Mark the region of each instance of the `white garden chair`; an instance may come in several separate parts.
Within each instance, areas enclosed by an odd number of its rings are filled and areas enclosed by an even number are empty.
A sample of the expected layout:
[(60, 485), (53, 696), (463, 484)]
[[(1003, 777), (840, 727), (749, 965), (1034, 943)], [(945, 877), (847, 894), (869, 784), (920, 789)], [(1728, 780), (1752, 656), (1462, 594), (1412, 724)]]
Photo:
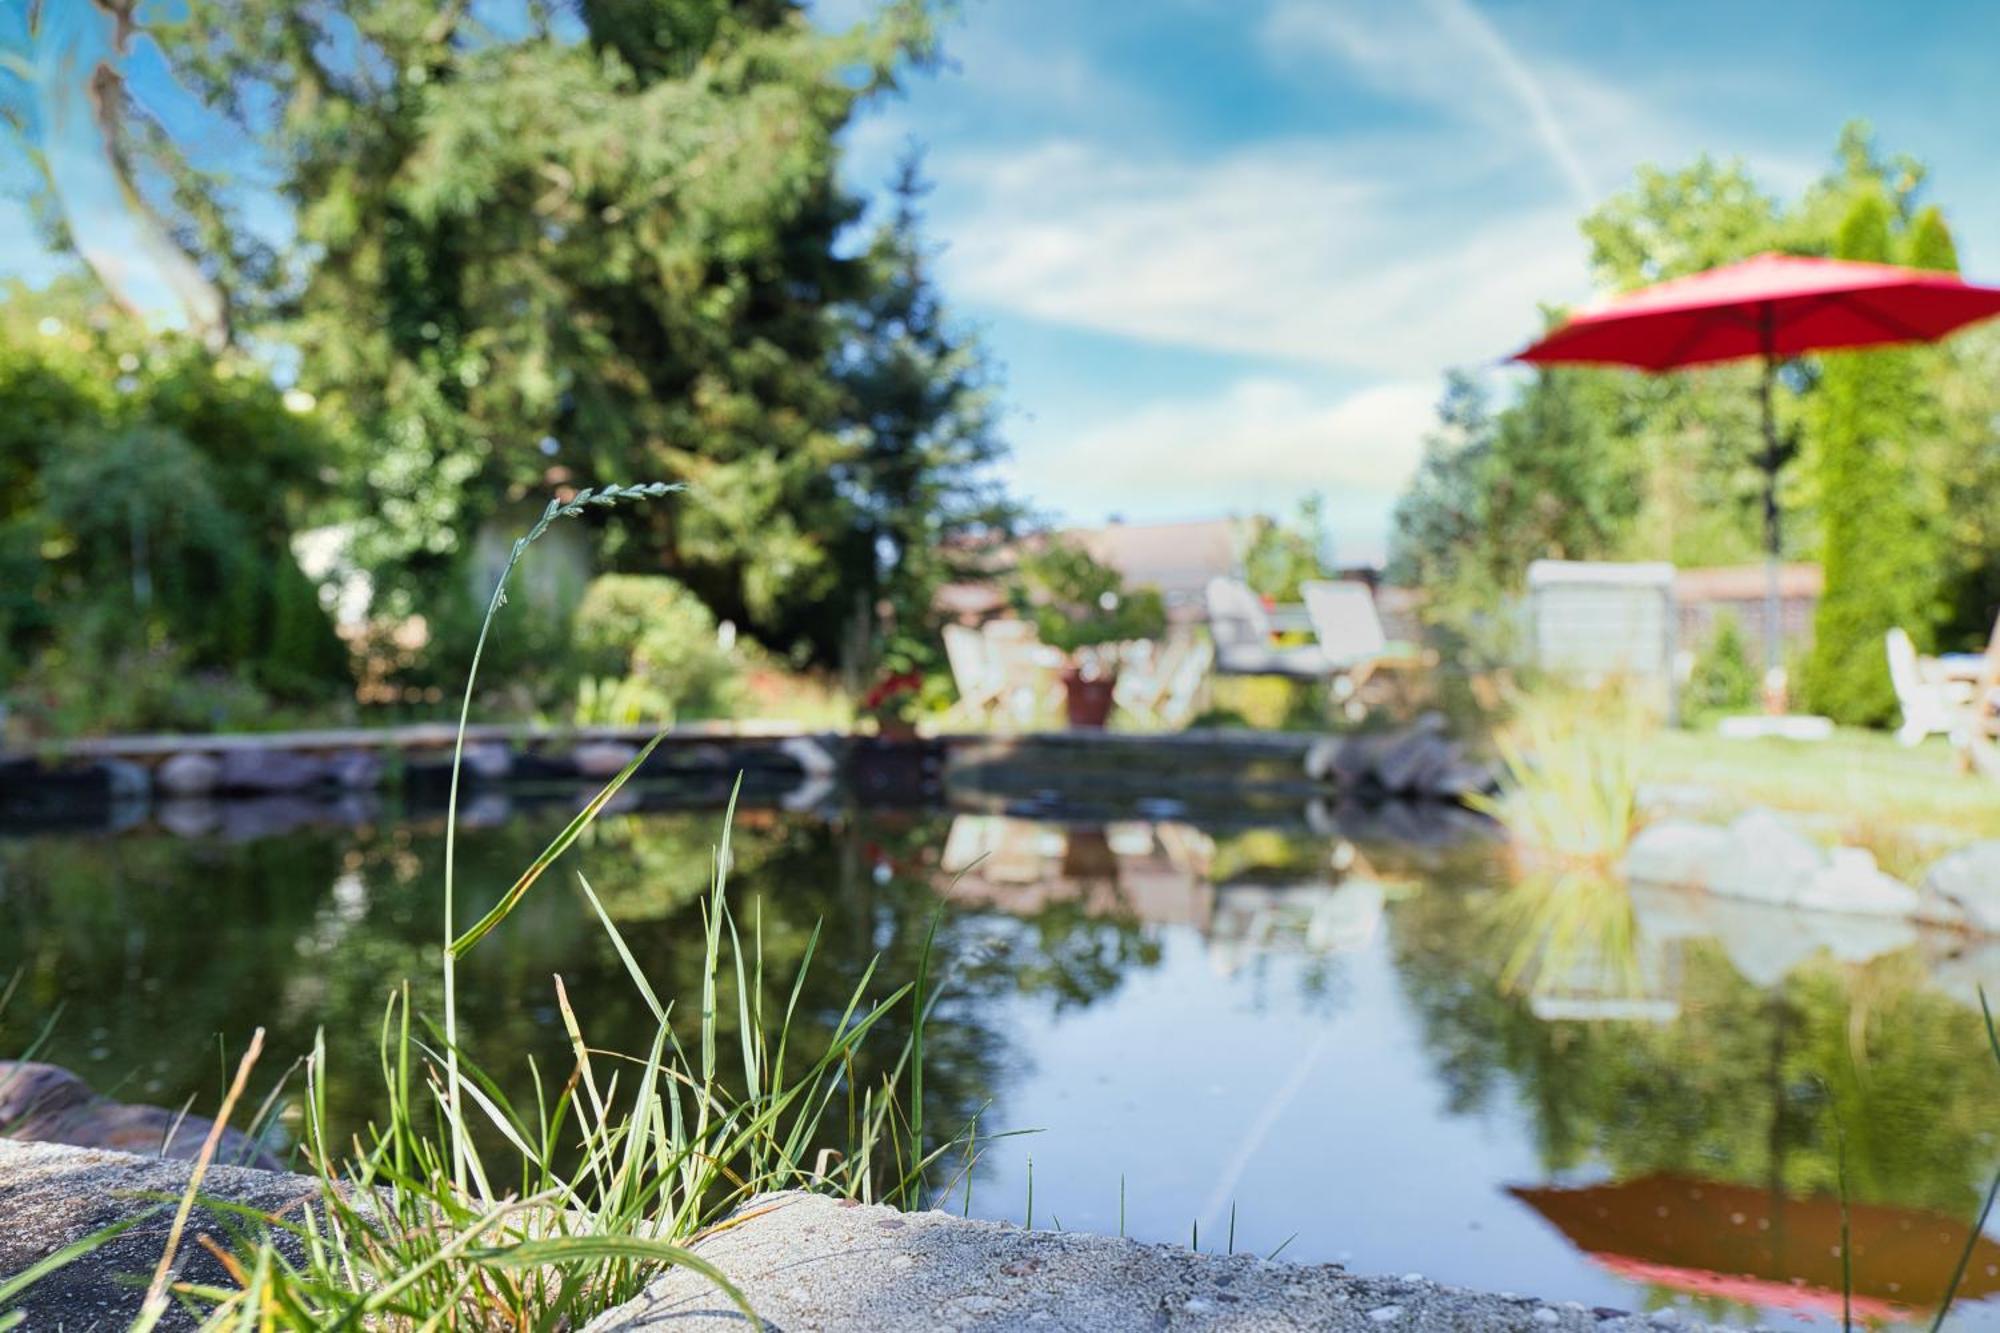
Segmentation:
[(1239, 580), (1217, 577), (1207, 583), (1206, 600), (1214, 646), (1215, 668), (1221, 673), (1235, 675), (1273, 675), (1301, 679), (1322, 679), (1332, 675), (1333, 665), (1317, 645), (1280, 646), (1275, 643), (1270, 618), (1253, 589)]
[(1907, 746), (1917, 745), (1931, 735), (1952, 735), (1960, 722), (1971, 692), (1962, 688), (1955, 691), (1951, 682), (1927, 671), (1908, 634), (1900, 626), (1887, 631), (1885, 642), (1890, 678), (1902, 712), (1903, 722), (1897, 733), (1898, 741)]
[(969, 719), (982, 725), (990, 725), (1003, 696), (1005, 681), (988, 651), (985, 638), (975, 628), (949, 623), (942, 631), (948, 665), (959, 697), (959, 706)]

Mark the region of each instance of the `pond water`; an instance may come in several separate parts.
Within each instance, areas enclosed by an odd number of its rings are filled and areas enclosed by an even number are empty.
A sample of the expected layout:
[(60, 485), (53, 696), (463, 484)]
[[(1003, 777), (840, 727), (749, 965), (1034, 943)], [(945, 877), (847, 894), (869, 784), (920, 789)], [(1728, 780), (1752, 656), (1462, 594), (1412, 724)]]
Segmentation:
[[(1845, 1129), (1858, 1314), (1886, 1319), (1941, 1292), (1996, 1161), (1996, 1073), (1976, 1004), (1986, 958), (1897, 925), (1784, 915), (1576, 881), (1512, 882), (1490, 837), (1404, 812), (1362, 818), (1280, 807), (1169, 820), (1142, 801), (1110, 818), (1041, 801), (1031, 819), (988, 811), (746, 808), (737, 816), (732, 896), (741, 919), (759, 918), (773, 988), (786, 987), (815, 921), (825, 925), (803, 1008), (832, 1014), (875, 955), (888, 982), (907, 980), (937, 903), (945, 902), (937, 947), (950, 985), (927, 1043), (931, 1117), (1035, 1133), (994, 1140), (948, 1206), (1015, 1221), (1035, 1224), (1270, 1253), (1633, 1310), (1675, 1305), (1727, 1323), (1838, 1323), (1840, 1125)], [(434, 1012), (441, 822), (433, 815), (277, 828), (254, 810), (225, 810), (114, 832), (0, 832), (0, 977), (20, 976), (0, 1023), (0, 1051), (20, 1050), (53, 1018), (45, 1054), (124, 1100), (208, 1108), (253, 1026), (289, 1058), (324, 1026), (336, 1080), (333, 1116), (357, 1123), (372, 1105), (375, 1031), (389, 990), (409, 977), (419, 1007)], [(642, 1048), (647, 1014), (568, 874), (546, 879), (461, 970), (469, 1046), (494, 1071), (567, 1067), (550, 977), (560, 972), (595, 1046)], [(697, 912), (721, 815), (655, 788), (602, 821), (573, 852), (663, 994), (692, 994), (702, 955)], [(467, 919), (490, 903), (566, 817), (567, 804), (502, 802), (463, 834)], [(1982, 1239), (1953, 1327), (1999, 1326), (2000, 1244)]]

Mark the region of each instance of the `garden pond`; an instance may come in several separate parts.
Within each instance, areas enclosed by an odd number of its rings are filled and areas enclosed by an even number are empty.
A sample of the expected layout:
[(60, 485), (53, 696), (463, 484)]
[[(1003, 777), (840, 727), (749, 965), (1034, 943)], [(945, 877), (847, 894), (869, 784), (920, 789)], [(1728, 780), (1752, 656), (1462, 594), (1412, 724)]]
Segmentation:
[[(1678, 1307), (1724, 1323), (1839, 1323), (1841, 1130), (1855, 1247), (1854, 1310), (1869, 1321), (1921, 1312), (1942, 1293), (2000, 1155), (1999, 1085), (1976, 990), (2000, 965), (1960, 938), (1927, 938), (1899, 923), (1816, 918), (1555, 877), (1516, 883), (1501, 845), (1474, 821), (1433, 811), (1345, 811), (1302, 803), (1189, 814), (1163, 802), (869, 809), (835, 795), (808, 810), (752, 800), (736, 814), (730, 892), (739, 922), (762, 935), (768, 986), (785, 994), (816, 922), (824, 931), (800, 1002), (806, 1038), (823, 1034), (874, 957), (886, 982), (908, 980), (940, 903), (934, 960), (947, 985), (925, 1042), (930, 1124), (976, 1123), (988, 1141), (970, 1172), (941, 1171), (949, 1208), (1017, 1222), (1264, 1253), (1625, 1309)], [(375, 1037), (387, 996), (407, 977), (418, 1007), (436, 1014), (442, 821), (438, 814), (251, 806), (151, 813), (117, 829), (0, 830), (0, 979), (18, 979), (0, 1019), (0, 1053), (24, 1050), (48, 1024), (43, 1054), (122, 1100), (209, 1110), (253, 1027), (268, 1028), (265, 1088), (325, 1029), (336, 1122), (365, 1122), (377, 1087)], [(460, 968), (467, 1045), (502, 1082), (569, 1064), (551, 977), (561, 974), (593, 1046), (643, 1050), (651, 1018), (563, 865)], [(651, 785), (601, 820), (572, 852), (664, 997), (696, 993), (703, 951), (699, 904), (723, 825), (717, 792)], [(460, 839), (463, 921), (485, 910), (567, 818), (562, 799), (483, 798)], [(1980, 1240), (1952, 1326), (1999, 1327), (2000, 1242)]]

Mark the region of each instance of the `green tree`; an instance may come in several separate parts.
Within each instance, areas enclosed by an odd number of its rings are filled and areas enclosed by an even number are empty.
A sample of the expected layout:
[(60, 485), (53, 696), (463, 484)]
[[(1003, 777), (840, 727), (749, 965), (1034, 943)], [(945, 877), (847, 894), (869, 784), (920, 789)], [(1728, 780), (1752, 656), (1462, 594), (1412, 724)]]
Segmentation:
[(1302, 583), (1327, 577), (1331, 572), (1325, 560), (1331, 543), (1324, 516), (1324, 498), (1316, 494), (1301, 499), (1294, 520), (1287, 522), (1265, 516), (1257, 519), (1255, 533), (1244, 556), (1246, 580), (1256, 593), (1280, 602), (1300, 601)]
[[(1488, 623), (1537, 557), (1671, 560), (1680, 564), (1744, 563), (1763, 556), (1756, 366), (1722, 364), (1675, 375), (1577, 369), (1545, 373), (1523, 383), (1511, 400), (1468, 416), (1463, 385), (1448, 393), (1437, 434), (1396, 514), (1390, 577), (1422, 590), (1429, 619), (1457, 630)], [(1841, 544), (1828, 580), (1902, 578), (1887, 605), (1849, 616), (1850, 589), (1834, 591), (1830, 625), (1841, 647), (1821, 654), (1816, 687), (1845, 718), (1880, 717), (1888, 706), (1879, 637), (1887, 614), (1906, 621), (1918, 640), (1965, 648), (1983, 644), (2000, 604), (2000, 387), (2000, 337), (1976, 330), (1933, 347), (1798, 359), (1782, 369), (1775, 406), (1781, 434), (1797, 446), (1779, 477), (1784, 557), (1810, 560)], [(1618, 292), (1773, 250), (1812, 255), (1850, 254), (1843, 227), (1857, 207), (1880, 214), (1877, 258), (1943, 270), (1956, 267), (1955, 245), (1919, 162), (1882, 152), (1866, 125), (1844, 127), (1828, 172), (1793, 200), (1764, 190), (1742, 164), (1705, 157), (1676, 172), (1649, 167), (1582, 222), (1599, 286)], [(1862, 554), (1828, 529), (1848, 532), (1856, 521), (1894, 542)], [(1847, 652), (1865, 679), (1851, 688), (1833, 681), (1832, 652)], [(1846, 420), (1852, 407), (1874, 414), (1873, 424)], [(1870, 486), (1895, 487), (1882, 504)]]
[(587, 0), (566, 20), (535, 4), (518, 23), (489, 22), (477, 7), (363, 0), (331, 10), (275, 0), (195, 0), (157, 35), (179, 75), (263, 140), (296, 217), (297, 246), (264, 296), (286, 315), (272, 330), (300, 352), (302, 382), (352, 429), (353, 514), (384, 591), (408, 604), (459, 556), (464, 539), (504, 503), (556, 486), (664, 476), (692, 483), (687, 500), (609, 530), (606, 556), (616, 567), (672, 574), (723, 615), (778, 643), (831, 651), (847, 609), (841, 595), (871, 507), (841, 482), (868, 444), (845, 430), (843, 386), (831, 367), (845, 346), (841, 312), (874, 299), (881, 255), (855, 255), (845, 240), (863, 205), (838, 183), (839, 137), (860, 105), (931, 48), (927, 17), (911, 3), (841, 34), (819, 30), (791, 0)]
[(1423, 592), (1427, 617), (1433, 624), (1462, 632), (1493, 610), (1501, 594), (1488, 555), (1488, 502), (1493, 464), (1493, 416), (1487, 392), (1476, 377), (1451, 371), (1438, 407), (1438, 424), (1427, 436), (1419, 469), (1394, 510), (1386, 573), (1390, 582)]
[[(154, 336), (80, 278), (33, 293), (16, 284), (0, 304), (0, 562), (0, 662), (55, 678), (107, 673), (145, 657), (151, 670), (221, 669), (283, 696), (325, 697), (348, 679), (347, 653), (289, 547), (291, 533), (322, 487), (325, 435), (312, 417), (289, 410), (265, 368), (240, 352), (212, 353), (188, 336)], [(148, 716), (144, 708), (125, 716), (130, 725), (210, 725), (198, 715)], [(64, 724), (91, 725), (90, 708)]]
[[(856, 511), (845, 549), (846, 587), (864, 624), (906, 647), (920, 642), (936, 656), (933, 598), (940, 585), (974, 572), (995, 539), (1010, 532), (1019, 514), (991, 470), (1005, 451), (996, 429), (995, 375), (978, 341), (954, 325), (931, 276), (932, 248), (923, 240), (921, 206), (926, 187), (914, 152), (900, 164), (891, 187), (888, 216), (876, 229), (865, 256), (868, 293), (843, 311), (833, 370), (846, 399), (842, 413), (848, 450), (835, 475)], [(887, 611), (886, 625), (876, 620), (878, 603)]]
[[(1893, 718), (1896, 704), (1882, 645), (1886, 631), (1901, 625), (1923, 646), (1931, 640), (1937, 569), (1921, 506), (1910, 434), (1922, 429), (1924, 395), (1910, 352), (1890, 348), (1828, 354), (1818, 390), (1816, 448), (1825, 589), (1816, 611), (1813, 647), (1802, 684), (1809, 707), (1845, 723), (1876, 725)], [(1840, 227), (1834, 254), (1843, 259), (1886, 263), (1895, 256), (1891, 201), (1877, 191), (1857, 197)]]

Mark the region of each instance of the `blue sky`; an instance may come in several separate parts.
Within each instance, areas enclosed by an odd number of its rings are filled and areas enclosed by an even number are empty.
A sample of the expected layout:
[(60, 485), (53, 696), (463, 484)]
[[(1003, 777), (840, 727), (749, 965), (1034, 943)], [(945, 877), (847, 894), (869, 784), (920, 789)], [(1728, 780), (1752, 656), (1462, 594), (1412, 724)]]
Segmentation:
[[(1171, 519), (1288, 508), (1307, 492), (1326, 495), (1341, 559), (1379, 558), (1392, 502), (1414, 467), (1445, 367), (1491, 365), (1531, 334), (1538, 303), (1587, 297), (1577, 218), (1646, 161), (1678, 165), (1702, 151), (1745, 158), (1770, 188), (1791, 193), (1821, 170), (1842, 121), (1866, 117), (1888, 148), (1924, 158), (1973, 276), (2000, 277), (2000, 180), (1991, 168), (2000, 113), (1990, 91), (2000, 6), (1936, 7), (1920, 21), (1887, 4), (1654, 5), (1522, 0), (966, 0), (945, 33), (950, 64), (869, 113), (851, 132), (848, 169), (859, 186), (879, 184), (909, 140), (926, 145), (942, 283), (957, 313), (980, 330), (1005, 370), (1010, 479), (1031, 502), (1064, 521)], [(0, 214), (0, 271), (42, 277), (51, 270), (10, 214)], [(867, 11), (867, 0), (818, 0), (817, 17), (836, 25)], [(24, 0), (0, 0), (0, 17), (18, 23)], [(125, 255), (141, 248), (109, 229), (106, 242)]]
[(2000, 111), (1990, 91), (2000, 7), (1971, 5), (1916, 21), (1892, 5), (1292, 0), (969, 0), (947, 38), (956, 69), (912, 81), (907, 97), (875, 114), (854, 136), (859, 174), (910, 135), (928, 144), (946, 290), (1007, 365), (1014, 477), (1025, 494), (1075, 520), (1170, 518), (1289, 506), (1307, 490), (1326, 494), (1342, 558), (1379, 557), (1391, 504), (1414, 466), (1445, 366), (1491, 364), (1532, 334), (1538, 302), (1588, 296), (1576, 219), (1645, 162), (1680, 164), (1702, 151), (1745, 158), (1771, 189), (1792, 192), (1821, 171), (1844, 120), (1867, 117), (1888, 147), (1926, 159), (1974, 275), (2000, 276), (2000, 191), (1992, 171)]

